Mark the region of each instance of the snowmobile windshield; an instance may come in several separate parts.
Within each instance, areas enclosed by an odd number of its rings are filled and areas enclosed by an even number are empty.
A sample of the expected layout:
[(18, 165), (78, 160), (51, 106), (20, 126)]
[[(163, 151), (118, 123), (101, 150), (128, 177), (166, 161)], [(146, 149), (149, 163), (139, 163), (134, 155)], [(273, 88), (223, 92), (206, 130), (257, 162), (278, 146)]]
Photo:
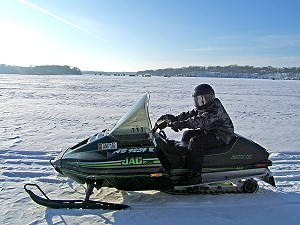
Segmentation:
[(148, 108), (149, 101), (150, 97), (149, 93), (145, 93), (141, 99), (135, 103), (132, 107), (115, 125), (110, 132), (109, 135), (115, 137), (113, 138), (120, 139), (126, 141), (132, 141), (149, 140), (150, 136), (151, 128), (151, 122), (149, 117)]

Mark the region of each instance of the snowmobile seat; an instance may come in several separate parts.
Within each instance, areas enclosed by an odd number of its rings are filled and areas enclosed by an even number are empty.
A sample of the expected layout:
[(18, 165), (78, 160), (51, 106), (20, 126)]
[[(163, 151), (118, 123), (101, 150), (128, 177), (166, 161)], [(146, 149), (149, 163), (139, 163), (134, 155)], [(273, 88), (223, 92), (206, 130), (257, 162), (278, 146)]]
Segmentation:
[(236, 134), (234, 137), (228, 145), (225, 145), (213, 148), (205, 149), (204, 155), (213, 155), (225, 153), (231, 151), (237, 142), (238, 138), (238, 137)]
[[(238, 137), (239, 136), (235, 135), (231, 142), (227, 145), (225, 145), (213, 148), (207, 149), (205, 150), (204, 155), (209, 155), (220, 154), (225, 153), (231, 150), (234, 146), (237, 141)], [(183, 152), (187, 150), (189, 145), (189, 142), (187, 141), (169, 141), (169, 145), (171, 146), (175, 146)]]

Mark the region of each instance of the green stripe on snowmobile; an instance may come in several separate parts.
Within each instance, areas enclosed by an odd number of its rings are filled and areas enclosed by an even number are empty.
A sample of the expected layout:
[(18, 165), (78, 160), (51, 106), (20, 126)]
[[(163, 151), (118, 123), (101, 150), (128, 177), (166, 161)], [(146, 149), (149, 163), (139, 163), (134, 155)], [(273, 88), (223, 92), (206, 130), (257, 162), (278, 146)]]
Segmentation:
[[(160, 164), (162, 163), (158, 160), (154, 160), (153, 159), (152, 164)], [(150, 160), (144, 159), (147, 161), (152, 161)]]
[(161, 162), (157, 159), (144, 159), (140, 157), (129, 157), (131, 158), (126, 158), (123, 160), (107, 162), (89, 163), (79, 163), (79, 166), (86, 167), (108, 167), (121, 166), (125, 166), (144, 165), (161, 165)]
[(106, 167), (115, 166), (119, 166), (121, 165), (121, 161), (120, 163), (109, 163), (103, 164), (105, 163), (101, 164), (102, 163), (96, 164), (79, 164), (79, 166), (86, 167)]

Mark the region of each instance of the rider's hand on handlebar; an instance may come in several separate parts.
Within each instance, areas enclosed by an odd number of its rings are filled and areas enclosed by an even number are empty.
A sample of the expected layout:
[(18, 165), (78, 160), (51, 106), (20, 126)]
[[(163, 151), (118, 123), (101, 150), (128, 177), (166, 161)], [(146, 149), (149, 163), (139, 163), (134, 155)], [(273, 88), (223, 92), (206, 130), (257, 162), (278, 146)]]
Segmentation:
[(164, 128), (168, 127), (169, 122), (165, 120), (164, 121), (160, 121), (156, 122), (156, 126), (161, 130), (166, 129)]
[(176, 117), (174, 115), (168, 114), (164, 114), (166, 115), (163, 115), (155, 122), (158, 123), (162, 121), (165, 121), (172, 122), (176, 120)]
[(185, 120), (181, 121), (177, 121), (169, 123), (169, 125), (171, 128), (172, 129), (176, 132), (178, 132), (183, 129), (186, 128), (188, 128), (188, 122)]
[(169, 125), (171, 128), (172, 129), (176, 132), (180, 132), (179, 131), (181, 127), (180, 125), (181, 125), (179, 121), (176, 121), (169, 124)]

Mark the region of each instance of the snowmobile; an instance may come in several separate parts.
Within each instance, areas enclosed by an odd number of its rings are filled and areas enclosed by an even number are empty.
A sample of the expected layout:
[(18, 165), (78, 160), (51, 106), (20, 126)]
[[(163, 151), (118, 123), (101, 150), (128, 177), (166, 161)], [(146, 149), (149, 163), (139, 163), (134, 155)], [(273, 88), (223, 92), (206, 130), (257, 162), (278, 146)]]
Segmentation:
[[(37, 184), (25, 184), (24, 188), (30, 196), (36, 203), (53, 208), (77, 208), (100, 209), (127, 209), (129, 205), (94, 201), (89, 199), (95, 189), (103, 187), (113, 187), (120, 190), (130, 191), (149, 190), (157, 190), (168, 193), (175, 194), (225, 193), (252, 193), (257, 191), (258, 185), (256, 178), (275, 186), (275, 181), (268, 167), (273, 164), (269, 159), (269, 153), (262, 147), (256, 143), (236, 133), (234, 138), (229, 145), (210, 149), (205, 154), (201, 181), (197, 184), (191, 184), (179, 185), (181, 181), (191, 172), (185, 168), (185, 154), (177, 154), (186, 151), (188, 144), (181, 141), (169, 140), (164, 130), (166, 121), (158, 121), (153, 128), (149, 117), (148, 106), (150, 97), (149, 93), (145, 93), (141, 99), (117, 122), (111, 130), (104, 130), (63, 151), (55, 158), (49, 161), (57, 172), (81, 184), (87, 184), (85, 200), (55, 200), (48, 198)], [(32, 186), (39, 189), (44, 197), (34, 194)]]

